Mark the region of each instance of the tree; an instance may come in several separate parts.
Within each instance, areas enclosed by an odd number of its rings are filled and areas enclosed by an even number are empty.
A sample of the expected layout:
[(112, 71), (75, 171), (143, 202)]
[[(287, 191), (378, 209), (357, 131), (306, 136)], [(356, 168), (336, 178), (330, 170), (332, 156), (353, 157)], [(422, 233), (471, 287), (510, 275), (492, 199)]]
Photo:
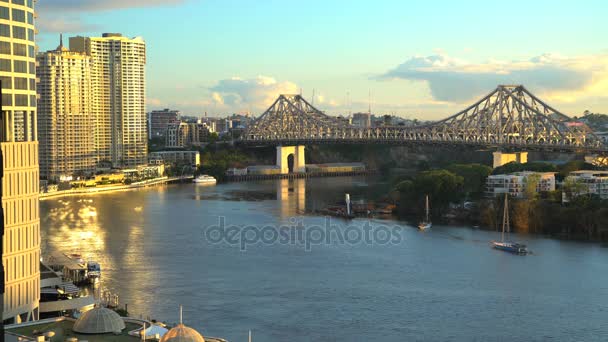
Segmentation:
[(463, 195), (462, 190), (464, 182), (464, 178), (446, 170), (432, 170), (419, 173), (413, 180), (406, 180), (399, 183), (396, 188), (399, 192), (399, 204), (401, 213), (413, 208), (422, 208), (422, 204), (427, 194), (432, 202), (432, 210), (439, 213), (450, 205), (448, 204), (460, 201)]
[(459, 176), (463, 177), (464, 180), (463, 189), (467, 196), (481, 197), (484, 191), (487, 177), (491, 174), (492, 170), (489, 166), (478, 164), (452, 164), (447, 169), (451, 172)]
[(536, 199), (538, 196), (538, 192), (537, 192), (541, 178), (540, 174), (535, 173), (529, 175), (525, 177), (524, 182), (524, 192), (525, 198), (532, 200)]
[(567, 200), (570, 201), (575, 199), (581, 195), (588, 192), (589, 190), (588, 186), (584, 183), (577, 179), (573, 177), (567, 177), (564, 182), (562, 186), (562, 190)]

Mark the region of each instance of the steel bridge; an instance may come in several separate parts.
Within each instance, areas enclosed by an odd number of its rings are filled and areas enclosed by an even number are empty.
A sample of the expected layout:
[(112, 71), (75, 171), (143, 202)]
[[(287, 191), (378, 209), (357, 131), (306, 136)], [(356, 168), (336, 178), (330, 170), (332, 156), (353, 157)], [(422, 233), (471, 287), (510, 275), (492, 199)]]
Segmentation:
[(469, 107), (445, 119), (424, 125), (406, 126), (356, 127), (341, 119), (327, 115), (317, 109), (299, 95), (282, 95), (258, 118), (250, 124), (241, 137), (240, 143), (259, 145), (345, 144), (381, 144), (466, 146), (476, 148), (494, 148), (504, 150), (534, 150), (554, 152), (573, 152), (608, 156), (608, 147), (585, 125), (575, 121), (540, 100), (521, 85), (500, 85), (490, 93)]

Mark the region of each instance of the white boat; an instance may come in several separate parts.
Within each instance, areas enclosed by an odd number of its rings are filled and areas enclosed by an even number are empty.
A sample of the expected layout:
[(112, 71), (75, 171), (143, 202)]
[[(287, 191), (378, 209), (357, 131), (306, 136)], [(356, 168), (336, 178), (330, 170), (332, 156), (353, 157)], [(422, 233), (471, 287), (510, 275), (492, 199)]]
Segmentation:
[(426, 230), (431, 228), (432, 226), (432, 224), (430, 220), (430, 215), (429, 198), (427, 194), (426, 199), (426, 215), (425, 220), (419, 223), (418, 228), (421, 230)]
[(207, 175), (200, 175), (193, 180), (194, 183), (209, 184), (214, 184), (217, 182), (215, 178), (211, 176)]
[(503, 212), (503, 223), (502, 228), (501, 241), (492, 241), (492, 246), (496, 249), (512, 253), (524, 255), (528, 253), (526, 245), (518, 243), (513, 242), (505, 241), (505, 231), (507, 234), (507, 240), (510, 236), (510, 230), (508, 204), (508, 194), (505, 194), (505, 198)]

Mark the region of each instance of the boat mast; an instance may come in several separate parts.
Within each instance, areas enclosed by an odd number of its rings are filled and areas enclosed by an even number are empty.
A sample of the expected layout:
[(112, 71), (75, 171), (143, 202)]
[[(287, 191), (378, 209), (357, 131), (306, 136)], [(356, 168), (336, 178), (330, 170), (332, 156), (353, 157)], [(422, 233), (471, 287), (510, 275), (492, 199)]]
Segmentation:
[(505, 197), (503, 213), (503, 221), (502, 232), (502, 236), (501, 237), (503, 243), (504, 241), (505, 229), (507, 230), (507, 234), (511, 233), (510, 232), (509, 221), (508, 199), (508, 195), (506, 192)]
[(427, 223), (430, 222), (429, 217), (429, 198), (427, 194), (426, 197), (426, 221)]

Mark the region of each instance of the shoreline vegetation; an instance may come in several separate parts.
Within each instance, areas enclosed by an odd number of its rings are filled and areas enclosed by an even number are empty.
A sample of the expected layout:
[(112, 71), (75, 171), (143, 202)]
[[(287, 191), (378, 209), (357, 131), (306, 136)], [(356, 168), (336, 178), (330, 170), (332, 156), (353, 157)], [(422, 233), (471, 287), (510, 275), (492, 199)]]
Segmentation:
[[(581, 190), (574, 189), (581, 184), (572, 184), (565, 180), (568, 173), (578, 170), (599, 168), (581, 161), (574, 161), (560, 165), (546, 163), (531, 163), (521, 164), (513, 162), (493, 170), (489, 167), (478, 164), (454, 164), (442, 169), (421, 171), (415, 175), (399, 179), (394, 183), (393, 194), (397, 204), (396, 214), (401, 217), (420, 218), (424, 207), (424, 198), (426, 194), (430, 195), (432, 216), (440, 222), (468, 224), (487, 230), (499, 230), (502, 219), (502, 206), (503, 198), (484, 198), (485, 179), (491, 174), (502, 174), (522, 171), (555, 172), (557, 182), (562, 184), (555, 192), (536, 192), (538, 179), (531, 177), (525, 185), (523, 198), (512, 198), (510, 208), (511, 226), (514, 232), (526, 234), (540, 234), (562, 239), (604, 242), (608, 241), (608, 202), (593, 194), (574, 195)], [(563, 203), (564, 196), (573, 199)]]

